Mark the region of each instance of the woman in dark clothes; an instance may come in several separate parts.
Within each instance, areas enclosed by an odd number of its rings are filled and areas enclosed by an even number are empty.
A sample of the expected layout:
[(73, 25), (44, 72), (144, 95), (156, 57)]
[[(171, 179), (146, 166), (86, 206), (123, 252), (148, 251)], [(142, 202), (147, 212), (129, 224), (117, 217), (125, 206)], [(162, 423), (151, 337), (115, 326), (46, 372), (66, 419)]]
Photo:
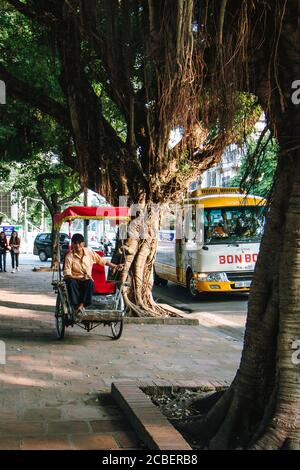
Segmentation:
[(11, 252), (11, 256), (12, 272), (13, 274), (15, 271), (15, 266), (17, 271), (19, 271), (19, 262), (20, 242), (20, 238), (18, 237), (18, 233), (15, 231), (13, 231), (10, 238), (9, 244)]
[(6, 254), (8, 250), (8, 245), (7, 238), (4, 231), (3, 230), (0, 234), (0, 272), (4, 271), (5, 273), (6, 271)]

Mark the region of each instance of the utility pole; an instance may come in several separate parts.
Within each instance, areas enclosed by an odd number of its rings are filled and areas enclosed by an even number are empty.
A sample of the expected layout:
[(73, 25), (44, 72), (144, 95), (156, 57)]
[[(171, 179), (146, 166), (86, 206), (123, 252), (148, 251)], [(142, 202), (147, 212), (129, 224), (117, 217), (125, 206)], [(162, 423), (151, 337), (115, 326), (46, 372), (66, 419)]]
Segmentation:
[(0, 104), (5, 105), (6, 103), (6, 85), (4, 81), (0, 80)]
[(42, 201), (41, 208), (41, 226), (42, 232), (45, 232), (45, 210), (43, 202)]
[[(88, 220), (84, 220), (84, 234), (85, 246), (88, 246), (88, 226), (89, 222)], [(88, 189), (89, 188), (85, 187), (84, 192), (84, 206), (87, 206), (88, 204)]]
[(24, 213), (24, 233), (25, 239), (26, 253), (28, 253), (28, 227), (27, 210), (27, 199), (25, 196)]

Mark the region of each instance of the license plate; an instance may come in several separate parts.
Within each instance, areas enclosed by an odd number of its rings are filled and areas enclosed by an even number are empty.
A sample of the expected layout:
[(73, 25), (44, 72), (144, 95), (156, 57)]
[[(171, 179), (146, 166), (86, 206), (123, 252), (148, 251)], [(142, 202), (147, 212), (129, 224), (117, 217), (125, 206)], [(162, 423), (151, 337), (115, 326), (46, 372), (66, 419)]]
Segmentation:
[(251, 283), (250, 279), (249, 281), (243, 281), (235, 282), (235, 287), (238, 288), (249, 288), (251, 284)]

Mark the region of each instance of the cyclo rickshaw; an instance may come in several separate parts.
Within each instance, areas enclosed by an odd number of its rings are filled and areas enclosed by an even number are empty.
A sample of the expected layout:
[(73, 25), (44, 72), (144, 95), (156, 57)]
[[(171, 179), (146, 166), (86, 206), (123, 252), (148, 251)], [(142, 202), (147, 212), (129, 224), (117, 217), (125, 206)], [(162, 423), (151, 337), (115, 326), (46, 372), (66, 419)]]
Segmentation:
[[(92, 305), (86, 309), (85, 314), (82, 318), (78, 319), (70, 302), (66, 285), (63, 276), (61, 264), (57, 262), (57, 269), (53, 270), (52, 284), (53, 288), (57, 295), (55, 311), (55, 316), (56, 330), (58, 339), (64, 339), (65, 328), (76, 325), (82, 328), (88, 332), (100, 325), (110, 326), (112, 334), (112, 339), (118, 340), (121, 337), (123, 329), (123, 319), (126, 309), (122, 294), (122, 290), (125, 284), (115, 280), (111, 281), (107, 280), (104, 266), (97, 264), (93, 264), (92, 275), (94, 283), (94, 290), (92, 300)], [(108, 220), (112, 221), (117, 225), (121, 223), (125, 223), (129, 220), (127, 207), (97, 207), (71, 206), (61, 213), (54, 216), (54, 223), (58, 229), (65, 222), (69, 223), (70, 244), (71, 242), (71, 224), (75, 219), (92, 220)], [(101, 257), (105, 254), (100, 251), (96, 251)], [(71, 244), (68, 249), (71, 250)]]

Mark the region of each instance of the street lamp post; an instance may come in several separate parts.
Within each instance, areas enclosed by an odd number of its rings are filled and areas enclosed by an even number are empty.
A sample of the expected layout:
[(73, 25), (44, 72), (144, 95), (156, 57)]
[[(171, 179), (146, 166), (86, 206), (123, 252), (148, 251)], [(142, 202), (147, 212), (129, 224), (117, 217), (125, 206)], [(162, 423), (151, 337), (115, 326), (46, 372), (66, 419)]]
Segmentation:
[(43, 203), (42, 202), (42, 207), (41, 222), (41, 228), (44, 233), (45, 231), (45, 207)]
[(24, 237), (26, 249), (26, 253), (28, 253), (28, 224), (29, 224), (27, 215), (28, 209), (28, 199), (32, 200), (33, 201), (40, 202), (42, 206), (41, 222), (41, 226), (40, 227), (42, 231), (45, 231), (45, 206), (43, 200), (41, 199), (30, 197), (29, 196), (25, 198), (24, 205)]
[[(84, 220), (84, 234), (85, 246), (88, 246), (88, 221), (86, 220)], [(85, 188), (84, 191), (84, 206), (87, 206), (88, 204), (88, 188)]]
[(24, 236), (25, 240), (26, 254), (28, 253), (28, 227), (27, 210), (27, 198), (25, 198), (24, 211)]

